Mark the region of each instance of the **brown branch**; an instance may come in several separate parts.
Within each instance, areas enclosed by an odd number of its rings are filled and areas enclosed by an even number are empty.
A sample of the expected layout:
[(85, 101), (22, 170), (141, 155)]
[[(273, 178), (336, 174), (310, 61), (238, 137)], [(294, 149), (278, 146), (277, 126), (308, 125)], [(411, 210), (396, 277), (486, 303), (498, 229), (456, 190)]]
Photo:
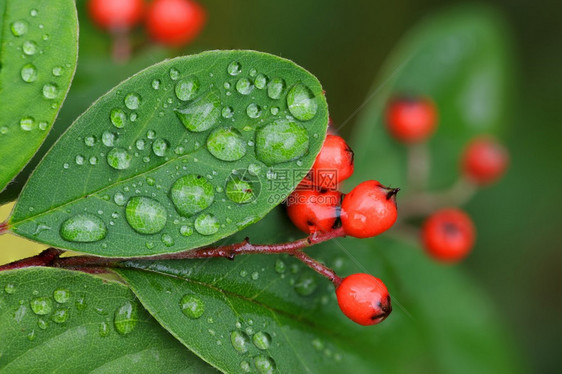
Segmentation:
[(17, 269), (36, 266), (51, 266), (59, 257), (63, 252), (61, 250), (53, 248), (48, 248), (36, 256), (20, 260), (7, 264), (0, 266), (0, 271), (12, 270)]
[(9, 230), (9, 225), (7, 221), (3, 222), (0, 222), (0, 235), (7, 233)]
[(330, 280), (334, 285), (336, 289), (341, 284), (342, 280), (335, 272), (335, 271), (325, 266), (325, 265), (310, 257), (302, 251), (298, 251), (291, 255), (298, 259), (304, 263), (314, 271)]

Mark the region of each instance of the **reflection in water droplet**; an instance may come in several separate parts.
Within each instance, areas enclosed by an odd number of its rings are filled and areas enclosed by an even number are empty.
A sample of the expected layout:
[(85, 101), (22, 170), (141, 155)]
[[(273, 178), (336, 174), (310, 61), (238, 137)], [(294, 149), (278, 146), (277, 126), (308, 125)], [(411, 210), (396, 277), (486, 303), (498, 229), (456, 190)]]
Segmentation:
[(249, 104), (246, 110), (247, 115), (251, 118), (255, 118), (253, 119), (260, 117), (262, 111), (260, 106), (254, 103), (250, 104)]
[(100, 337), (104, 337), (108, 336), (110, 331), (109, 326), (106, 322), (102, 322), (99, 327), (99, 333)]
[(227, 161), (235, 161), (241, 159), (246, 153), (246, 143), (239, 131), (233, 128), (220, 128), (212, 132), (207, 141), (207, 149), (211, 154), (220, 160)]
[(53, 83), (48, 83), (50, 84), (45, 84), (43, 87), (43, 96), (48, 99), (55, 99), (58, 95), (59, 94), (58, 87), (57, 85)]
[(258, 74), (254, 82), (255, 87), (261, 90), (262, 89), (263, 89), (267, 86), (268, 78), (263, 74)]
[(126, 200), (124, 196), (121, 192), (116, 192), (114, 196), (114, 201), (117, 205), (122, 206), (125, 204)]
[(228, 74), (232, 75), (230, 76), (235, 76), (241, 73), (242, 70), (241, 65), (241, 64), (235, 61), (233, 61), (228, 65), (227, 70)]
[(177, 80), (179, 78), (180, 72), (175, 68), (171, 68), (169, 72), (169, 75), (172, 80)]
[(315, 291), (317, 287), (317, 283), (316, 279), (313, 274), (309, 272), (306, 272), (301, 275), (297, 281), (294, 286), (295, 290), (299, 295), (303, 296), (307, 296), (311, 294)]
[(35, 54), (37, 51), (37, 44), (33, 41), (25, 41), (22, 46), (22, 49), (25, 54), (30, 56)]
[(245, 353), (248, 349), (247, 345), (249, 341), (249, 337), (243, 332), (236, 330), (235, 330), (231, 332), (231, 342), (233, 347), (237, 352), (241, 353)]
[(37, 324), (38, 327), (43, 330), (47, 329), (49, 325), (48, 322), (42, 319), (38, 319)]
[(279, 119), (259, 129), (256, 134), (256, 151), (258, 159), (268, 165), (272, 165), (297, 159), (308, 153), (309, 141), (309, 137), (307, 132), (303, 126), (291, 120)]
[(285, 264), (282, 260), (278, 259), (277, 259), (274, 267), (276, 272), (279, 273), (284, 273), (286, 269), (286, 265)]
[(61, 303), (66, 303), (70, 298), (70, 291), (66, 289), (62, 288), (61, 288), (54, 290), (53, 296), (54, 300), (58, 303), (63, 304)]
[(224, 107), (222, 111), (222, 117), (226, 119), (232, 118), (234, 111), (232, 107), (228, 106), (226, 107)]
[(83, 156), (81, 155), (77, 155), (75, 159), (76, 164), (81, 165), (85, 164), (84, 163), (84, 159), (85, 160)]
[(102, 142), (105, 146), (110, 147), (114, 146), (116, 138), (116, 136), (115, 134), (108, 131), (104, 131), (102, 135)]
[(45, 315), (49, 314), (52, 310), (52, 300), (48, 297), (42, 297), (32, 300), (30, 303), (31, 308), (34, 313), (38, 315)]
[(184, 109), (176, 109), (175, 112), (180, 120), (187, 129), (193, 132), (200, 132), (208, 130), (216, 125), (221, 115), (221, 104), (217, 90), (211, 90), (192, 102)]
[(242, 361), (240, 364), (240, 369), (245, 373), (249, 373), (251, 371), (251, 367), (249, 363), (246, 361)]
[(141, 99), (139, 95), (135, 93), (129, 93), (125, 98), (124, 100), (125, 106), (129, 109), (133, 110), (138, 109), (141, 103)]
[(234, 176), (231, 176), (228, 181), (226, 187), (226, 194), (229, 199), (239, 204), (243, 204), (248, 203), (256, 199), (257, 193), (250, 182)]
[(80, 296), (75, 303), (75, 306), (77, 310), (81, 311), (85, 309), (87, 305), (84, 296)]
[(94, 242), (105, 238), (107, 231), (105, 224), (99, 217), (87, 214), (81, 214), (68, 218), (61, 226), (60, 233), (63, 239), (74, 242)]
[(121, 148), (114, 148), (108, 152), (107, 157), (107, 161), (109, 165), (115, 169), (119, 170), (123, 170), (129, 168), (132, 160), (132, 156), (125, 149)]
[(26, 64), (22, 67), (20, 72), (22, 80), (29, 83), (36, 81), (37, 77), (37, 70), (36, 68), (33, 64), (29, 63), (27, 64)]
[(200, 214), (196, 219), (194, 225), (196, 231), (202, 235), (213, 235), (218, 231), (220, 226), (216, 217), (210, 214)]
[(192, 235), (193, 233), (193, 228), (189, 226), (184, 225), (180, 227), (180, 231), (179, 229), (181, 235), (187, 237)]
[(114, 108), (111, 112), (110, 114), (110, 118), (111, 122), (114, 126), (118, 128), (122, 128), (124, 127), (126, 123), (127, 117), (124, 111), (118, 108)]
[(292, 87), (287, 96), (287, 103), (290, 113), (297, 119), (303, 121), (308, 121), (315, 117), (318, 107), (317, 101), (310, 89), (302, 84), (298, 84)]
[(261, 166), (257, 164), (253, 163), (248, 166), (248, 171), (251, 175), (255, 176), (259, 175), (259, 174), (261, 170)]
[(131, 302), (127, 302), (116, 310), (114, 317), (114, 325), (118, 333), (125, 335), (131, 333), (134, 329), (138, 321), (137, 310), (135, 304), (134, 306)]
[(31, 131), (35, 128), (36, 124), (34, 119), (31, 117), (25, 117), (20, 120), (20, 128), (25, 131)]
[(271, 337), (268, 333), (262, 332), (260, 331), (253, 335), (252, 340), (254, 344), (257, 348), (261, 350), (268, 350), (271, 342)]
[(148, 139), (154, 139), (156, 136), (156, 132), (153, 130), (148, 130), (146, 135)]
[(194, 99), (197, 94), (200, 87), (199, 81), (196, 77), (192, 76), (193, 77), (186, 78), (178, 81), (175, 87), (175, 93), (178, 99), (184, 101), (188, 101)]
[(13, 284), (6, 284), (4, 288), (5, 293), (10, 294), (14, 294), (16, 291), (16, 286)]
[(58, 77), (60, 77), (61, 76), (63, 72), (63, 68), (59, 66), (55, 66), (52, 70), (52, 72), (53, 76)]
[(154, 79), (151, 84), (152, 88), (156, 90), (158, 90), (160, 88), (161, 82), (160, 80), (156, 79)]
[(202, 300), (198, 297), (194, 295), (184, 295), (180, 301), (179, 305), (181, 310), (183, 314), (192, 319), (196, 319), (200, 318), (203, 314), (205, 310), (205, 306)]
[(273, 78), (269, 84), (268, 87), (267, 91), (268, 95), (271, 99), (279, 99), (283, 93), (283, 92), (285, 88), (285, 81), (281, 78)]
[(68, 310), (64, 309), (59, 309), (54, 312), (51, 318), (54, 323), (60, 324), (65, 323), (69, 316), (69, 314)]
[(236, 89), (240, 94), (244, 95), (248, 95), (252, 92), (254, 87), (249, 79), (245, 78), (240, 78), (236, 83)]
[(174, 245), (175, 243), (172, 237), (168, 234), (164, 234), (161, 236), (161, 240), (164, 245), (168, 247), (170, 247)]
[(22, 20), (23, 21), (16, 21), (11, 24), (11, 31), (14, 36), (20, 36), (24, 35), (27, 31), (28, 30), (28, 26), (27, 22)]
[(160, 232), (165, 226), (167, 219), (167, 212), (164, 206), (159, 202), (153, 199), (145, 197), (133, 197), (128, 201), (125, 212), (127, 221), (134, 230), (142, 234), (154, 234)]
[(152, 149), (155, 155), (161, 157), (165, 156), (166, 153), (169, 147), (169, 144), (165, 139), (159, 138), (154, 141), (152, 145)]
[(198, 175), (193, 174), (189, 174), (178, 179), (173, 185), (170, 191), (170, 197), (176, 208), (179, 214), (186, 217), (190, 217), (202, 211), (207, 208), (213, 203), (215, 194), (213, 185), (206, 179)]
[(263, 355), (259, 355), (254, 357), (254, 364), (259, 373), (264, 374), (272, 374), (275, 369), (275, 363), (272, 358)]
[(88, 136), (84, 138), (84, 142), (86, 146), (90, 147), (94, 146), (96, 142), (96, 138), (93, 136)]

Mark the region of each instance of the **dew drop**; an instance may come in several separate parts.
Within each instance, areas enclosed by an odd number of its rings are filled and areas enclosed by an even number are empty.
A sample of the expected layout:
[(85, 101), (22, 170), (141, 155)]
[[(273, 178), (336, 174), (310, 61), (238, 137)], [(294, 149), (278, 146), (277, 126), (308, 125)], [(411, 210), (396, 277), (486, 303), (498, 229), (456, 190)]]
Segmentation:
[(262, 110), (260, 106), (254, 103), (250, 104), (249, 104), (246, 110), (247, 115), (251, 118), (256, 119), (254, 118), (259, 118), (262, 112)]
[(251, 367), (249, 363), (246, 361), (242, 361), (240, 364), (240, 369), (245, 373), (249, 373), (251, 371)]
[(175, 87), (175, 93), (177, 98), (182, 101), (188, 101), (194, 99), (197, 94), (199, 90), (200, 86), (199, 80), (196, 77), (192, 76), (178, 81)]
[(227, 68), (227, 71), (229, 75), (234, 76), (239, 75), (242, 71), (241, 64), (238, 62), (234, 61), (230, 63)]
[(75, 159), (76, 164), (79, 165), (83, 165), (84, 163), (84, 156), (80, 155), (77, 155)]
[(156, 79), (154, 79), (151, 84), (152, 88), (156, 90), (158, 90), (160, 88), (161, 82), (160, 80)]
[(175, 112), (182, 123), (187, 129), (193, 132), (200, 132), (205, 131), (213, 127), (217, 124), (222, 111), (221, 108), (222, 106), (217, 91), (211, 90), (206, 93), (194, 101), (188, 104), (187, 108), (181, 109), (176, 109)]
[(132, 161), (132, 156), (125, 149), (121, 148), (114, 148), (108, 152), (107, 157), (107, 161), (109, 165), (113, 168), (117, 170), (123, 170), (129, 168)]
[(285, 88), (285, 81), (281, 78), (275, 78), (273, 79), (272, 79), (268, 86), (267, 92), (269, 97), (272, 99), (279, 99), (282, 95)]
[(174, 245), (175, 243), (171, 235), (167, 234), (163, 234), (161, 237), (161, 240), (164, 245), (168, 247), (170, 247)]
[(86, 136), (84, 139), (84, 141), (85, 145), (89, 147), (93, 147), (94, 146), (96, 142), (96, 138), (93, 136)]
[(116, 310), (114, 317), (114, 324), (116, 331), (122, 335), (126, 335), (132, 332), (136, 325), (138, 320), (137, 311), (136, 307), (130, 302), (126, 302), (126, 303)]
[(216, 217), (210, 214), (205, 214), (205, 213), (198, 216), (195, 221), (194, 226), (196, 231), (202, 235), (213, 235), (218, 231), (220, 226)]
[(180, 72), (175, 68), (171, 68), (169, 72), (169, 75), (172, 80), (177, 80), (179, 78), (180, 74)]
[(127, 117), (124, 111), (118, 108), (114, 108), (110, 113), (110, 118), (111, 122), (114, 126), (118, 128), (122, 128), (126, 125)]
[(268, 78), (263, 74), (258, 74), (254, 81), (254, 84), (257, 89), (263, 89), (267, 86)]
[(75, 303), (75, 305), (76, 309), (80, 311), (84, 310), (87, 306), (84, 296), (80, 296)]
[(9, 130), (6, 126), (2, 126), (1, 128), (0, 126), (0, 134), (4, 135), (8, 133), (9, 131)]
[(32, 330), (27, 336), (28, 340), (31, 341), (35, 340), (37, 335), (36, 334), (35, 330)]
[(235, 350), (240, 353), (246, 353), (248, 349), (247, 345), (249, 341), (249, 337), (243, 332), (236, 330), (235, 330), (231, 332), (231, 337), (230, 335), (232, 345)]
[(153, 199), (145, 197), (133, 197), (128, 202), (125, 211), (126, 219), (130, 226), (136, 231), (142, 234), (154, 234), (160, 232), (165, 226), (167, 219), (167, 212), (164, 206), (159, 202)]
[(63, 239), (74, 242), (93, 242), (101, 240), (107, 235), (107, 229), (103, 221), (97, 216), (86, 214), (79, 214), (67, 219), (61, 226), (60, 233)]
[(248, 95), (252, 92), (254, 87), (249, 79), (245, 78), (240, 78), (236, 83), (236, 88), (237, 92), (243, 95)]
[(70, 298), (70, 291), (66, 289), (62, 288), (61, 288), (54, 290), (53, 297), (54, 299), (57, 303), (62, 304), (67, 302)]
[(68, 310), (64, 309), (57, 309), (53, 314), (51, 318), (54, 323), (60, 324), (65, 323), (69, 316), (69, 314)]
[(270, 109), (270, 113), (273, 115), (277, 115), (279, 112), (279, 108), (277, 107), (273, 107)]
[(184, 295), (180, 301), (179, 305), (181, 310), (183, 314), (192, 319), (196, 319), (200, 318), (203, 314), (205, 310), (205, 306), (202, 300), (198, 297), (194, 295)]
[(271, 342), (271, 337), (268, 333), (262, 332), (260, 331), (253, 335), (252, 339), (253, 343), (257, 348), (261, 350), (268, 350)]
[(185, 225), (181, 226), (179, 231), (182, 236), (187, 237), (191, 236), (193, 233), (193, 228), (189, 226)]
[(145, 141), (142, 139), (138, 139), (135, 143), (135, 145), (138, 151), (139, 150), (144, 150), (145, 146)]
[(102, 142), (105, 146), (110, 147), (114, 146), (116, 138), (116, 135), (113, 133), (108, 131), (104, 131), (102, 135)]
[(6, 284), (4, 288), (5, 293), (10, 294), (14, 294), (16, 291), (16, 286), (13, 284)]
[(25, 54), (29, 56), (30, 56), (34, 55), (37, 51), (37, 44), (33, 41), (25, 41), (22, 46), (22, 49)]
[(117, 205), (121, 206), (125, 205), (126, 200), (124, 196), (121, 192), (116, 192), (114, 196), (114, 201)]
[(210, 153), (218, 159), (224, 161), (235, 161), (241, 159), (246, 153), (246, 144), (240, 132), (236, 129), (227, 127), (228, 128), (220, 128), (211, 133), (207, 140), (207, 148)]
[(228, 181), (226, 187), (226, 194), (229, 199), (234, 202), (239, 204), (243, 204), (248, 203), (255, 200), (258, 191), (253, 187), (251, 182), (247, 181), (235, 176), (231, 176)]
[(213, 203), (215, 194), (213, 185), (206, 179), (198, 175), (190, 174), (177, 179), (171, 188), (170, 193), (170, 197), (176, 208), (179, 214), (186, 217), (190, 217), (202, 211), (207, 208)]
[(259, 273), (257, 272), (253, 272), (251, 276), (252, 280), (258, 280), (259, 278)]
[(49, 325), (48, 322), (42, 319), (38, 319), (37, 324), (37, 325), (41, 330), (45, 330), (47, 329)]
[(275, 369), (275, 363), (273, 359), (269, 357), (263, 355), (259, 355), (254, 357), (254, 364), (259, 373), (264, 374), (272, 374)]
[(48, 297), (42, 297), (32, 300), (30, 303), (31, 308), (33, 312), (37, 315), (45, 315), (49, 314), (52, 310), (52, 305), (53, 307), (52, 300)]
[(14, 36), (18, 36), (18, 37), (23, 35), (27, 32), (28, 28), (28, 25), (26, 21), (16, 21), (11, 24), (11, 31)]
[(256, 148), (257, 158), (268, 165), (272, 165), (297, 159), (308, 153), (309, 141), (309, 137), (307, 132), (303, 126), (291, 120), (279, 119), (259, 129), (256, 134)]
[(58, 87), (56, 84), (52, 83), (48, 83), (43, 86), (43, 96), (48, 99), (54, 99), (58, 96), (59, 92)]
[(286, 265), (282, 260), (278, 259), (277, 259), (274, 266), (276, 272), (282, 274), (280, 273), (284, 273), (286, 269)]
[(255, 176), (259, 175), (262, 167), (260, 165), (253, 163), (248, 166), (248, 171), (251, 175)]
[(315, 291), (317, 287), (317, 283), (316, 278), (310, 272), (306, 272), (301, 275), (297, 281), (294, 286), (295, 290), (298, 294), (302, 296), (306, 296), (310, 295)]
[(21, 69), (20, 73), (22, 80), (28, 83), (29, 83), (33, 82), (37, 80), (37, 70), (34, 64), (29, 63), (24, 65)]
[(141, 99), (139, 95), (135, 93), (130, 93), (125, 97), (124, 101), (125, 105), (128, 109), (134, 110), (138, 109), (141, 103)]
[(25, 117), (20, 120), (20, 128), (25, 131), (31, 131), (35, 128), (36, 124), (34, 119), (31, 117)]
[(154, 139), (156, 136), (156, 132), (153, 130), (148, 130), (146, 135), (148, 139)]
[(99, 333), (100, 337), (104, 337), (108, 336), (110, 331), (109, 326), (106, 322), (102, 322), (99, 326)]
[(226, 119), (232, 118), (234, 111), (232, 107), (228, 106), (222, 109), (222, 117)]
[(154, 141), (152, 145), (152, 149), (155, 155), (161, 157), (165, 156), (166, 153), (169, 147), (169, 144), (165, 139), (159, 138)]
[(53, 68), (52, 71), (53, 76), (58, 77), (60, 77), (61, 76), (63, 72), (63, 68), (59, 66), (57, 66)]
[(292, 87), (287, 96), (287, 103), (290, 113), (297, 119), (303, 121), (308, 121), (315, 117), (318, 107), (317, 101), (310, 89), (302, 84), (298, 84)]

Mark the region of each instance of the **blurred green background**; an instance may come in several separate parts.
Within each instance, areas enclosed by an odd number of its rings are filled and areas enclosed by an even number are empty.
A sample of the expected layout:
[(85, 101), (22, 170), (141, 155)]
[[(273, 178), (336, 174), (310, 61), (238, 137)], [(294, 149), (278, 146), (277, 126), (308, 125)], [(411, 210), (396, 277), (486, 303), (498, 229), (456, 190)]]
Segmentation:
[[(559, 123), (562, 53), (562, 36), (559, 25), (559, 3), (554, 1), (497, 0), (485, 2), (493, 5), (504, 16), (513, 35), (515, 58), (513, 62), (516, 80), (513, 93), (516, 100), (505, 140), (512, 156), (510, 169), (501, 182), (478, 193), (466, 207), (478, 229), (477, 245), (469, 259), (457, 266), (482, 288), (487, 290), (515, 344), (522, 353), (525, 370), (536, 372), (554, 372), (557, 368), (562, 330), (562, 301), (559, 290), (562, 283), (562, 234), (560, 222), (562, 180), (560, 173), (562, 127)], [(200, 0), (208, 11), (208, 24), (197, 41), (180, 53), (187, 54), (209, 49), (254, 49), (279, 55), (291, 59), (317, 76), (326, 90), (331, 115), (335, 123), (347, 123), (341, 133), (347, 138), (353, 130), (356, 111), (368, 95), (386, 56), (406, 31), (423, 18), (456, 2), (437, 0), (356, 1), (316, 0), (286, 0), (282, 2), (259, 0), (230, 1), (226, 0)], [(121, 80), (142, 68), (171, 55), (169, 51), (146, 49), (127, 66), (108, 65), (109, 39), (84, 17), (83, 0), (79, 5), (81, 24), (79, 67), (74, 85), (49, 138), (49, 144), (95, 99)], [(3, 246), (11, 243), (3, 239)]]

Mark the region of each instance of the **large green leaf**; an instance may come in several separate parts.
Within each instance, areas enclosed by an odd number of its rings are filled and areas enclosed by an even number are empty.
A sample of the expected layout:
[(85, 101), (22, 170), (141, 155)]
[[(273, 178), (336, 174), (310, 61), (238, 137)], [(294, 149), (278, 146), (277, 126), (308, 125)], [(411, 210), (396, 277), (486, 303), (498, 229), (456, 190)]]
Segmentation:
[[(433, 263), (415, 246), (379, 238), (370, 240), (340, 239), (309, 249), (311, 255), (318, 258), (343, 276), (358, 272), (369, 272), (382, 279), (387, 284), (393, 299), (393, 313), (382, 324), (371, 327), (358, 326), (343, 316), (337, 305), (332, 284), (289, 256), (257, 255), (239, 256), (233, 262), (223, 259), (124, 263), (127, 269), (119, 270), (141, 302), (160, 323), (195, 353), (221, 370), (235, 372), (246, 363), (255, 368), (255, 357), (270, 357), (280, 372), (413, 372), (517, 372), (518, 365), (500, 322), (485, 295), (472, 282), (452, 268)], [(278, 208), (261, 221), (236, 235), (231, 242), (247, 236), (255, 243), (277, 242), (299, 236), (289, 225), (282, 209)], [(203, 311), (199, 318), (191, 318), (182, 312), (182, 299), (188, 307), (201, 302)], [(269, 349), (263, 350), (253, 343), (254, 339), (260, 344), (265, 332), (270, 339)], [(245, 337), (247, 352), (239, 352), (233, 345), (239, 346)]]
[(0, 120), (0, 192), (27, 163), (42, 143), (50, 129), (65, 98), (75, 71), (78, 48), (77, 18), (74, 0), (0, 0), (0, 112), (3, 116)]
[(455, 7), (426, 19), (409, 32), (390, 55), (373, 87), (368, 104), (362, 113), (355, 128), (352, 144), (356, 157), (356, 170), (353, 181), (376, 178), (406, 188), (406, 156), (405, 147), (392, 139), (386, 131), (384, 113), (388, 100), (394, 95), (409, 94), (430, 96), (435, 101), (439, 111), (439, 122), (437, 131), (428, 143), (431, 161), (430, 186), (435, 187), (449, 186), (459, 175), (458, 166), (460, 154), (468, 140), (478, 134), (500, 134), (505, 125), (511, 90), (511, 60), (509, 40), (505, 31), (503, 19), (492, 10), (484, 6), (464, 5)]
[[(250, 51), (214, 51), (193, 56), (178, 58), (155, 65), (130, 78), (101, 98), (75, 122), (44, 158), (25, 187), (10, 219), (12, 230), (17, 234), (59, 247), (108, 256), (128, 256), (175, 252), (209, 244), (259, 220), (291, 192), (312, 164), (323, 142), (327, 123), (327, 105), (319, 82), (309, 73), (291, 62), (271, 55)], [(62, 177), (64, 184), (54, 189), (48, 186), (56, 185)]]
[(125, 286), (86, 274), (51, 268), (29, 268), (0, 273), (0, 370), (4, 373), (22, 373), (69, 372), (78, 373), (153, 372), (210, 372), (214, 370), (187, 350), (156, 323)]

